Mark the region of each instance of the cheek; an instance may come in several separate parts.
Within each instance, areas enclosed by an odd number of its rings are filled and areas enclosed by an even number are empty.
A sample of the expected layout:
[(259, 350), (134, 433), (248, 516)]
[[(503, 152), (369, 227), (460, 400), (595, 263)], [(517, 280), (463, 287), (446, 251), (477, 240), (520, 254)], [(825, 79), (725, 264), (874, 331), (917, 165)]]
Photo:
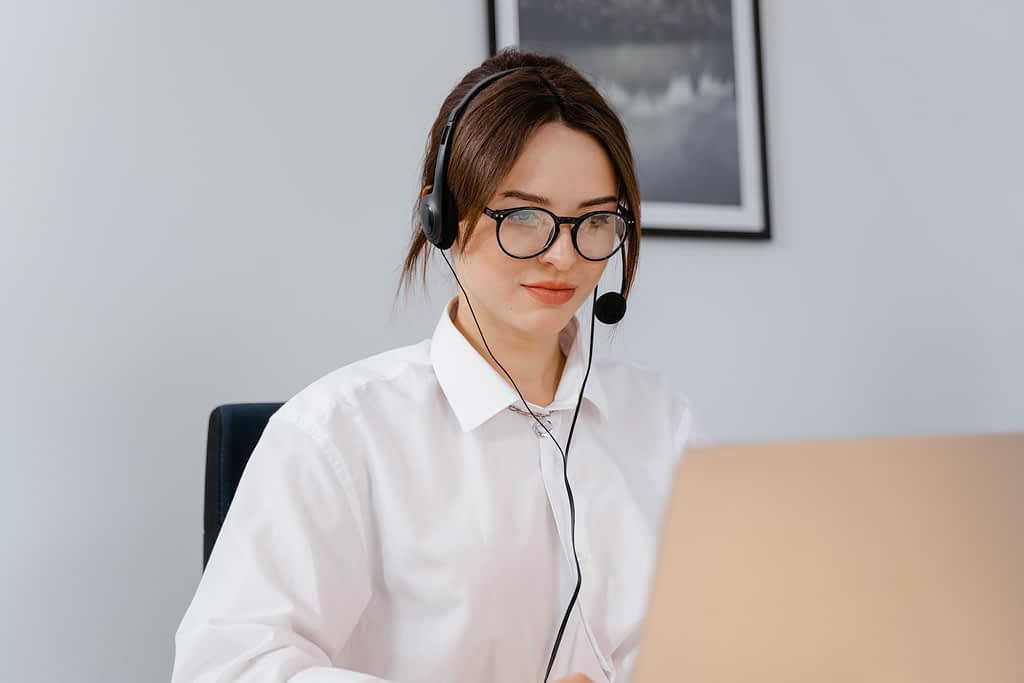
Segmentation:
[[(574, 300), (574, 305), (577, 309), (585, 304), (593, 297), (595, 288), (598, 286), (605, 268), (604, 264), (585, 263), (577, 266), (578, 270), (575, 280), (580, 285)], [(600, 296), (604, 291), (597, 291), (597, 296)]]
[(599, 263), (587, 263), (583, 266), (586, 280), (591, 290), (597, 286), (604, 272), (608, 262), (604, 261)]
[(473, 290), (479, 293), (499, 293), (514, 289), (523, 268), (523, 262), (510, 258), (501, 251), (493, 234), (493, 226), (489, 233), (478, 227), (468, 241), (463, 251), (457, 256), (456, 271), (464, 286), (471, 282)]

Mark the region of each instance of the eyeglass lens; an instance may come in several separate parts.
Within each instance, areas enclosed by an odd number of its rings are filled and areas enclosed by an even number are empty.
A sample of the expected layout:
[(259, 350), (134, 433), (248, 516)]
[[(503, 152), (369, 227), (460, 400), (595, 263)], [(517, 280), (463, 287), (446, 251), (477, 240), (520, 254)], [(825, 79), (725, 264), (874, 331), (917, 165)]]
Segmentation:
[[(531, 257), (540, 253), (559, 227), (552, 216), (543, 210), (525, 208), (513, 211), (505, 215), (498, 228), (498, 241), (506, 252), (517, 257)], [(599, 212), (589, 215), (578, 227), (576, 237), (576, 246), (581, 255), (588, 259), (599, 260), (609, 257), (619, 248), (626, 233), (626, 223), (621, 215), (611, 212)]]

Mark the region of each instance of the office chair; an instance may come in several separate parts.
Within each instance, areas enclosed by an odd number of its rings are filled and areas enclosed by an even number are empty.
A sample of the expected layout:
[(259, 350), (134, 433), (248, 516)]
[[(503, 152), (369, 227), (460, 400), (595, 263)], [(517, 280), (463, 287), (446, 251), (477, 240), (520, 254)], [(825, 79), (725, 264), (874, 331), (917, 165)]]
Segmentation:
[(205, 569), (218, 534), (236, 490), (243, 471), (254, 448), (259, 440), (270, 417), (281, 407), (282, 403), (244, 403), (217, 406), (210, 414), (208, 430), (205, 483), (203, 549), (203, 565)]

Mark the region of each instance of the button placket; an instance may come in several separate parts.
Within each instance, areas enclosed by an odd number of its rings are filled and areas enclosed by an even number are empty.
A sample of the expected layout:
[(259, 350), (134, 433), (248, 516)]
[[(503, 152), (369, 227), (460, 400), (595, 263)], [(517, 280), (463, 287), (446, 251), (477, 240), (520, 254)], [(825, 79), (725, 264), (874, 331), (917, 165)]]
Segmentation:
[(509, 406), (509, 410), (529, 421), (533, 432), (538, 439), (538, 457), (548, 501), (554, 520), (559, 543), (568, 563), (573, 564), (569, 526), (569, 510), (564, 487), (561, 455), (555, 442), (552, 438), (557, 439), (560, 422), (559, 415), (552, 412), (534, 410), (534, 414), (551, 433), (551, 437), (526, 410), (517, 406)]
[[(563, 548), (574, 575), (575, 571), (569, 522), (569, 506), (564, 485), (562, 455), (553, 443), (548, 446), (542, 444), (542, 448), (553, 456), (554, 471), (557, 475), (557, 485), (553, 487), (552, 494), (557, 491), (553, 499), (558, 500), (563, 524), (562, 529), (564, 543)], [(585, 605), (589, 602), (584, 594), (594, 589), (590, 586), (582, 592), (574, 610), (585, 637), (601, 668), (606, 680), (610, 683), (615, 680), (616, 670), (609, 656), (602, 651), (587, 617)], [(592, 563), (593, 558), (588, 537), (582, 524), (586, 514), (580, 510), (581, 497), (570, 474), (570, 485), (573, 485), (576, 505), (576, 550), (585, 584), (587, 575), (595, 576)], [(556, 426), (561, 426), (561, 414), (553, 414)], [(557, 435), (557, 430), (551, 429), (553, 435)]]
[[(540, 440), (538, 444), (541, 469), (561, 546), (574, 584), (575, 570), (569, 522), (569, 506), (564, 485), (562, 454), (552, 437), (557, 439), (562, 420), (559, 413), (534, 410), (534, 415), (552, 432), (550, 436), (525, 409), (509, 406), (511, 411), (524, 416), (529, 420), (535, 434)], [(604, 676), (602, 683), (610, 683), (615, 680), (616, 672), (614, 665), (597, 644), (597, 640), (585, 615), (582, 594), (573, 611), (577, 623), (575, 627), (580, 629)], [(577, 533), (577, 553), (584, 577), (591, 571), (592, 555), (583, 534)], [(580, 532), (580, 519), (577, 513), (577, 532)]]

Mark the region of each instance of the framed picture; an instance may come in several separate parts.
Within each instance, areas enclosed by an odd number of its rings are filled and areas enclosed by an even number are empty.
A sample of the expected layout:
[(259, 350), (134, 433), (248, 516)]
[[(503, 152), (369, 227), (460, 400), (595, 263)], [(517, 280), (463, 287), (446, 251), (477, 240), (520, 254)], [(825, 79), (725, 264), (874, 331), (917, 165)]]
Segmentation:
[(509, 46), (560, 55), (585, 73), (613, 106), (627, 128), (636, 161), (642, 200), (642, 217), (645, 233), (759, 239), (771, 238), (760, 53), (758, 0), (667, 0), (639, 3), (616, 0), (489, 0), (491, 53)]

